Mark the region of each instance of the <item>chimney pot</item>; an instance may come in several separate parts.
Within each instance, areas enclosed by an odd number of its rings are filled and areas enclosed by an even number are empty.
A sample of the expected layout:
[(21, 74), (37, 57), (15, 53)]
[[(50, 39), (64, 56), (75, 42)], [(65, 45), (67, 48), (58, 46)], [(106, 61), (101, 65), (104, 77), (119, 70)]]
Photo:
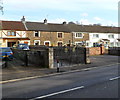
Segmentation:
[(44, 22), (44, 24), (47, 24), (47, 19), (45, 19)]
[(66, 21), (65, 22), (64, 20), (63, 25), (66, 25)]
[(23, 19), (22, 17), (21, 21), (25, 21), (25, 17), (23, 15)]

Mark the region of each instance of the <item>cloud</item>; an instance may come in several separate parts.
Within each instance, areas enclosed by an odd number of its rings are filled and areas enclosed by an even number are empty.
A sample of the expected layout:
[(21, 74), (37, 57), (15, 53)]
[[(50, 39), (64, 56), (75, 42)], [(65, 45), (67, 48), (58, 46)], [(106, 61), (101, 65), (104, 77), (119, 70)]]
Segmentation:
[[(118, 26), (118, 22), (116, 22), (109, 20), (102, 19), (98, 17), (94, 17), (96, 18), (96, 20), (92, 20), (92, 21), (89, 19), (80, 19), (79, 23), (85, 25), (89, 25), (92, 24), (90, 25), (97, 24), (101, 24), (103, 26), (116, 26), (117, 27)], [(99, 21), (96, 21), (97, 20)]]
[(80, 19), (79, 23), (80, 21), (80, 24), (86, 25), (93, 24), (93, 22), (91, 22), (87, 19)]
[(62, 18), (58, 18), (54, 19), (48, 20), (48, 23), (63, 23), (64, 21), (68, 22), (66, 19)]
[(81, 16), (86, 17), (88, 16), (88, 13), (82, 13)]
[(103, 21), (103, 19), (98, 17), (94, 17), (95, 20), (98, 21)]

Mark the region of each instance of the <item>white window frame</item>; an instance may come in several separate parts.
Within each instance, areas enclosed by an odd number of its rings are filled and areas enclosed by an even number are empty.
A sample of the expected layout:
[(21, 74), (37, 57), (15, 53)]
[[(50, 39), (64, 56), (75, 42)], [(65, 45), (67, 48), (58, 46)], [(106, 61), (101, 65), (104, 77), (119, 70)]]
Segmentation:
[[(83, 38), (83, 34), (82, 32), (75, 32), (75, 38)], [(76, 36), (76, 34), (80, 34), (78, 33), (82, 34), (82, 36), (80, 37)]]
[(34, 40), (34, 46), (36, 42), (39, 41), (39, 46), (40, 44), (40, 40)]
[(83, 44), (83, 42), (79, 41), (81, 42), (75, 42), (75, 46), (76, 45), (79, 43)]
[[(109, 34), (108, 37), (110, 39), (114, 39), (114, 34)], [(112, 36), (113, 36), (113, 37), (112, 38)]]
[(38, 32), (38, 37), (40, 37), (40, 31), (34, 31), (34, 37), (36, 37), (35, 34), (35, 32)]
[(44, 46), (46, 42), (49, 42), (49, 46), (51, 46), (51, 42), (49, 41), (44, 41)]
[(64, 33), (62, 32), (57, 32), (57, 38), (59, 38), (61, 37), (58, 37), (58, 33), (62, 33), (62, 38), (64, 38)]
[[(95, 33), (97, 34), (93, 34), (93, 38), (99, 38), (99, 34)], [(95, 36), (98, 35), (98, 37)]]

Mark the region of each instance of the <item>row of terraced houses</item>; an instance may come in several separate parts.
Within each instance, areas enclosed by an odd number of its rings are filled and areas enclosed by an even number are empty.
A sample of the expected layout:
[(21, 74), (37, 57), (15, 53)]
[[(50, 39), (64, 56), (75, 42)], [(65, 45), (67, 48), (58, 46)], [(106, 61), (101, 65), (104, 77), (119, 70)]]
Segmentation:
[(118, 29), (119, 27), (106, 26), (94, 25), (79, 25), (71, 23), (67, 24), (66, 22), (61, 23), (63, 24), (47, 23), (47, 19), (46, 19), (42, 22), (32, 22), (26, 21), (24, 17), (20, 20), (22, 21), (5, 21), (1, 20), (0, 23), (0, 46), (3, 47), (11, 47), (15, 44), (23, 43), (27, 43), (29, 45), (37, 45), (56, 46), (67, 46), (67, 45), (71, 46), (76, 45), (80, 46), (93, 47), (97, 46), (101, 44), (105, 46), (105, 48), (112, 47), (120, 47), (120, 35)]

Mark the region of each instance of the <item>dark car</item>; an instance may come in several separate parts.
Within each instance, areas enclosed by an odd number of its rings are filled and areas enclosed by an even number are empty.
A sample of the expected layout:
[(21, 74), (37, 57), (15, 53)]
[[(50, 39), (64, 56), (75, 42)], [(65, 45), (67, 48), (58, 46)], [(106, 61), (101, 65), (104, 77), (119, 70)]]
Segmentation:
[(8, 60), (12, 60), (13, 58), (13, 54), (12, 50), (8, 47), (0, 47), (0, 59), (5, 60), (5, 58), (8, 58)]
[(28, 44), (22, 43), (15, 45), (12, 47), (15, 49), (28, 50), (29, 50), (29, 48)]

